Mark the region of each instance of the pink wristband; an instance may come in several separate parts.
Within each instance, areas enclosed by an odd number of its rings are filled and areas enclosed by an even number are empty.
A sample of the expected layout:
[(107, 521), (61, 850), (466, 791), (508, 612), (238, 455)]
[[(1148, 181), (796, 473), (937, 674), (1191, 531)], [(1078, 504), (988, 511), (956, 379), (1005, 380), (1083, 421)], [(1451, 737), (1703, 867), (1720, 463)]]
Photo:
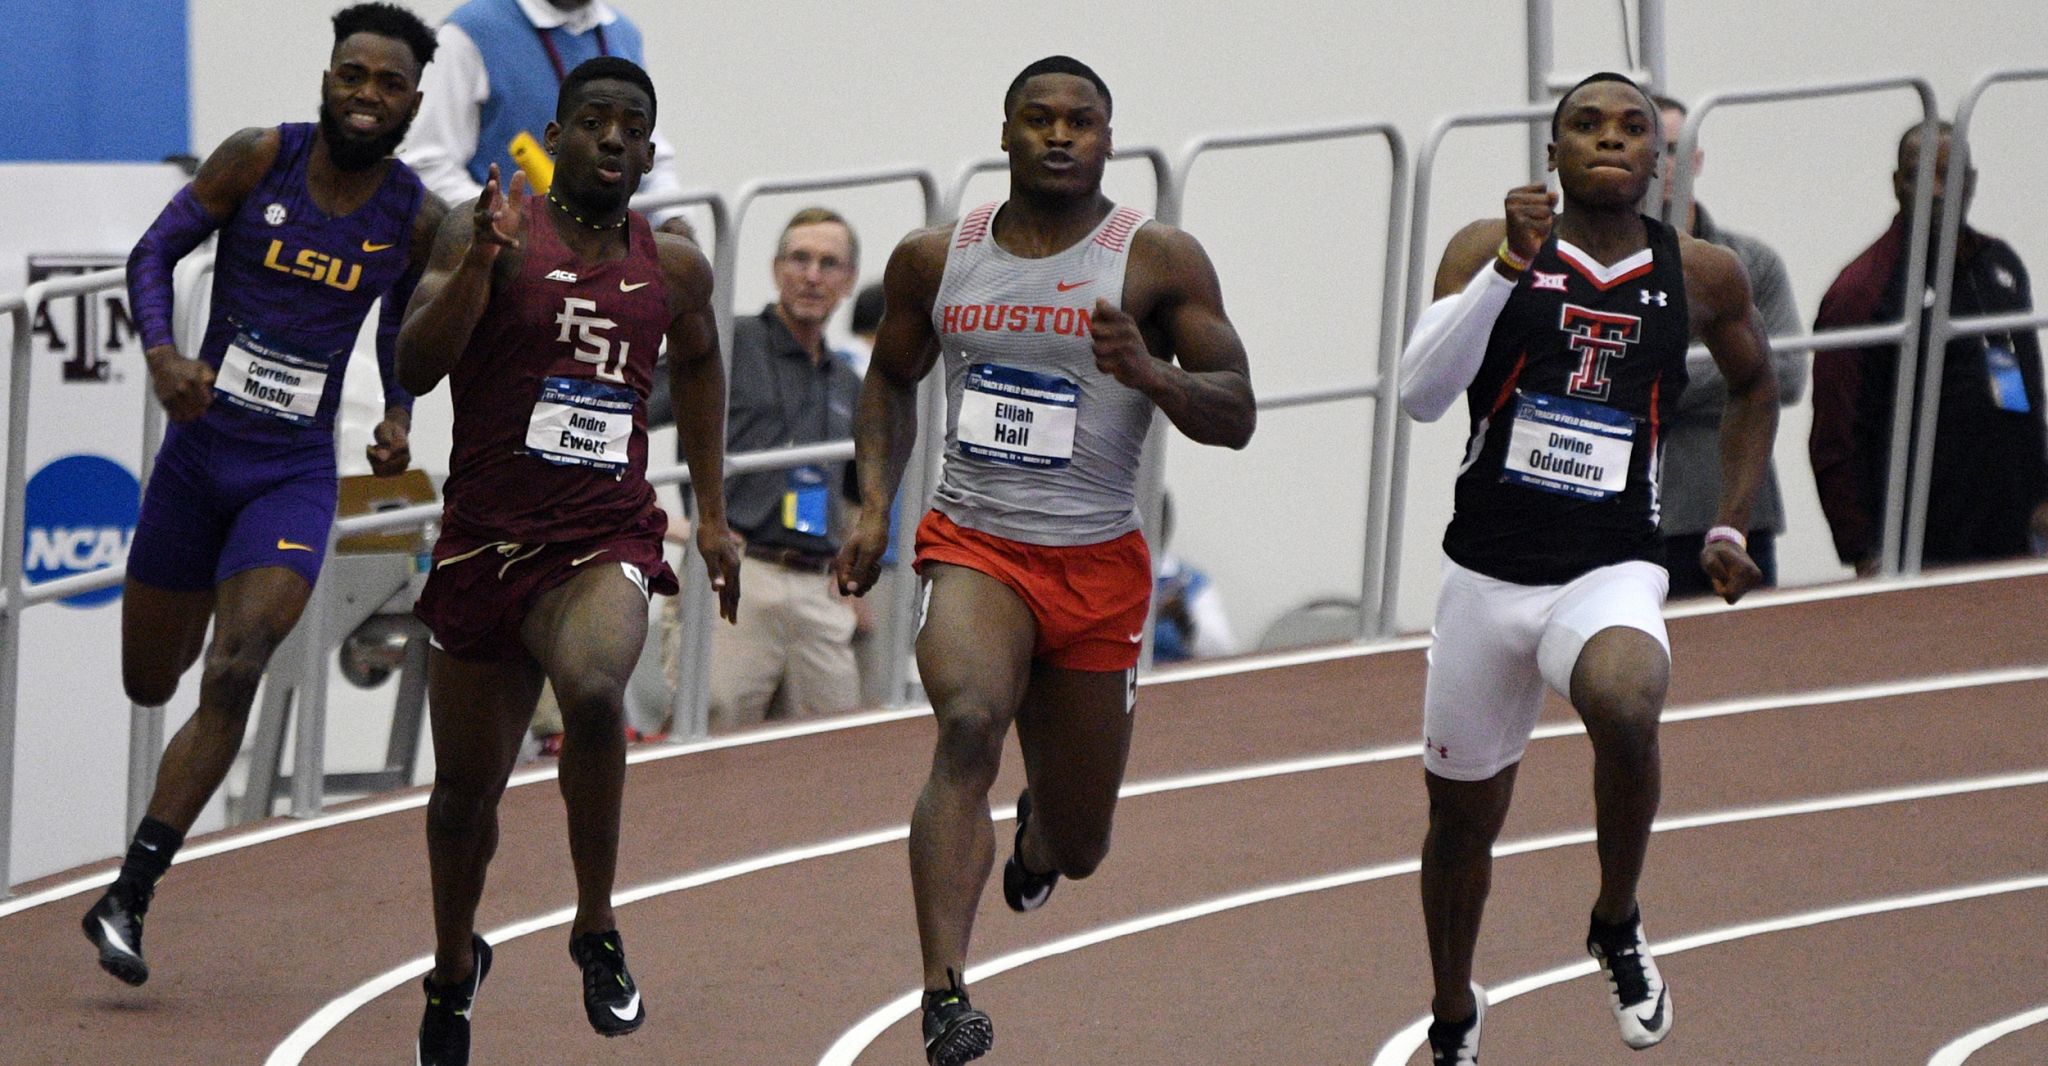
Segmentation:
[(1732, 527), (1726, 526), (1717, 526), (1712, 528), (1705, 534), (1704, 543), (1709, 544), (1719, 541), (1725, 541), (1733, 543), (1739, 548), (1746, 551), (1747, 545), (1746, 537), (1744, 533)]

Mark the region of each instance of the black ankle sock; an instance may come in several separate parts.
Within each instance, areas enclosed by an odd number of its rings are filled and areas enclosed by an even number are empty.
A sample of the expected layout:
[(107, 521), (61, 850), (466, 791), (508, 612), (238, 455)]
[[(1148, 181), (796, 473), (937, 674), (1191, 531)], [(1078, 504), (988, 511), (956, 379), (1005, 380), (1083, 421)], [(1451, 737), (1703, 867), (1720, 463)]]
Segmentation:
[(1591, 917), (1591, 935), (1605, 944), (1619, 944), (1631, 941), (1633, 931), (1640, 921), (1640, 906), (1632, 910), (1629, 918), (1620, 923), (1610, 924), (1601, 920), (1596, 914)]
[(184, 838), (183, 833), (165, 823), (146, 816), (138, 826), (114, 885), (128, 900), (145, 904), (153, 894), (155, 886), (168, 869)]

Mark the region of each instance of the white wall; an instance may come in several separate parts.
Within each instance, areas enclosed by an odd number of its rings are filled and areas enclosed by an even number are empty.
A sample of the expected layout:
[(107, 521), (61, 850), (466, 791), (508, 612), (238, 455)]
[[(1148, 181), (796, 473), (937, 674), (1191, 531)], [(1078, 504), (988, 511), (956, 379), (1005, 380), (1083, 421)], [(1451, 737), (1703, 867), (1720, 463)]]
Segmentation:
[[(1518, 105), (1523, 99), (1523, 3), (1506, 0), (1131, 3), (1046, 0), (1026, 5), (971, 2), (681, 4), (623, 0), (644, 31), (662, 103), (660, 125), (681, 147), (686, 183), (733, 191), (750, 178), (905, 162), (929, 163), (947, 177), (963, 161), (995, 151), (1002, 90), (1020, 66), (1049, 52), (1070, 52), (1096, 66), (1116, 93), (1119, 141), (1177, 147), (1195, 133), (1369, 117), (1395, 120), (1414, 143), (1449, 111)], [(1386, 175), (1382, 157), (1361, 145), (1204, 161), (1190, 193), (1186, 223), (1210, 247), (1265, 391), (1358, 379), (1373, 354)], [(1271, 415), (1243, 455), (1175, 446), (1169, 474), (1181, 515), (1176, 547), (1215, 576), (1242, 632), (1254, 635), (1282, 610), (1316, 594), (1357, 588), (1368, 404)], [(1805, 0), (1689, 0), (1668, 5), (1670, 89), (1693, 100), (1715, 90), (1914, 72), (1929, 76), (1947, 111), (1982, 70), (2048, 63), (2048, 7), (2037, 0)], [(1704, 130), (1710, 159), (1698, 192), (1726, 223), (1767, 238), (1785, 254), (1807, 318), (1835, 272), (1886, 224), (1892, 144), (1914, 113), (1905, 94), (1856, 101), (1740, 109), (1711, 117)], [(325, 18), (336, 3), (192, 0), (194, 143), (208, 148), (237, 127), (310, 117), (329, 42)], [(2026, 119), (2048, 102), (2048, 87), (2010, 89), (1981, 113), (1979, 222), (2038, 263), (2048, 258), (2048, 208), (2023, 185), (2048, 162)], [(1400, 613), (1406, 628), (1427, 624), (1438, 538), (1449, 511), (1449, 478), (1463, 426), (1441, 423), (1418, 431)], [(1457, 223), (1497, 211), (1500, 192), (1523, 177), (1519, 136), (1471, 133), (1446, 152), (1430, 233), (1431, 258)], [(1793, 528), (1781, 547), (1785, 577), (1800, 583), (1839, 577), (1803, 458), (1808, 415), (1802, 406), (1784, 417), (1779, 452)], [(1620, 66), (1622, 34), (1615, 3), (1559, 3), (1559, 66), (1573, 70)], [(867, 238), (871, 269), (914, 218), (906, 195), (846, 198)], [(743, 309), (768, 295), (767, 247), (776, 215), (800, 205), (780, 199), (748, 231), (738, 287)], [(439, 405), (421, 405), (422, 458), (438, 456), (430, 428)], [(413, 7), (433, 19), (454, 8), (453, 0), (419, 0)]]

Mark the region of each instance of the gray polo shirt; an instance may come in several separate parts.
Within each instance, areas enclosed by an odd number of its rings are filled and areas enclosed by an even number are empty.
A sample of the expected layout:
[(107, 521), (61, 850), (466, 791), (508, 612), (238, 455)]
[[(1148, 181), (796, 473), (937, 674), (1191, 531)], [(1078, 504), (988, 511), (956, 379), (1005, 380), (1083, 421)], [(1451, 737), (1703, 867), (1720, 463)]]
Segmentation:
[[(822, 364), (816, 364), (784, 325), (771, 302), (759, 315), (736, 319), (728, 385), (727, 452), (746, 452), (849, 439), (860, 380), (843, 357), (829, 349)], [(790, 471), (773, 471), (728, 478), (725, 489), (729, 525), (752, 544), (791, 548), (823, 554), (837, 551), (845, 500), (858, 501), (850, 463), (841, 462), (821, 468), (829, 513), (829, 532), (817, 535), (785, 527), (785, 497), (793, 488)]]
[[(1688, 359), (1689, 384), (1683, 392), (1665, 449), (1661, 499), (1661, 530), (1666, 536), (1704, 534), (1712, 525), (1718, 509), (1720, 482), (1719, 428), (1727, 398), (1726, 383), (1711, 357), (1700, 355)], [(1748, 276), (1754, 300), (1769, 336), (1800, 335), (1802, 327), (1783, 260), (1774, 250), (1756, 238), (1719, 228), (1702, 206), (1698, 212), (1694, 236), (1734, 251)], [(1784, 507), (1773, 461), (1756, 499), (1749, 531), (1784, 532)], [(1808, 355), (1802, 351), (1773, 353), (1780, 407), (1796, 403), (1803, 393), (1808, 372)]]

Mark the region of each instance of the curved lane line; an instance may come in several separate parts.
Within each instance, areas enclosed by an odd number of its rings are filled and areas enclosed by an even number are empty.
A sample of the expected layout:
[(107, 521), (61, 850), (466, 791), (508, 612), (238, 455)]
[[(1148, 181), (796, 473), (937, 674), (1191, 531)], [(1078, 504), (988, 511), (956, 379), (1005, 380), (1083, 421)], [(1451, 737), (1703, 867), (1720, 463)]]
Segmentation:
[[(1656, 955), (1663, 957), (1727, 942), (1877, 914), (1942, 905), (2022, 891), (2048, 888), (2048, 874), (1863, 902), (1760, 921), (1705, 932), (1656, 944)], [(1487, 991), (1488, 1006), (1540, 989), (1596, 973), (1598, 967), (1591, 959), (1516, 980)], [(1377, 1054), (1372, 1066), (1404, 1066), (1425, 1041), (1431, 1018), (1425, 1015), (1396, 1034)]]
[[(1412, 859), (1241, 893), (1117, 923), (970, 966), (964, 977), (971, 984), (1032, 962), (1120, 938), (1246, 906), (1419, 872), (1419, 860)], [(1662, 820), (1653, 825), (1653, 832), (1666, 832), (1929, 799), (1946, 796), (2048, 784), (2048, 769), (2031, 772), (1827, 797), (1765, 807), (1736, 809)], [(877, 1009), (843, 1034), (818, 1061), (818, 1066), (849, 1066), (882, 1032), (918, 1008), (921, 992), (915, 989)], [(1588, 829), (1500, 845), (1493, 850), (1497, 858), (1594, 843), (1596, 834)], [(1683, 949), (1666, 945), (1659, 948), (1661, 954)], [(1489, 997), (1490, 1003), (1505, 997), (1497, 993)], [(2033, 879), (2048, 886), (2048, 877)], [(1374, 1066), (1385, 1066), (1384, 1058)]]
[[(627, 753), (627, 764), (635, 765), (713, 751), (891, 723), (930, 715), (929, 703), (846, 715), (690, 742), (645, 748)], [(1427, 647), (1427, 637), (1412, 637), (1361, 645), (1345, 645), (1271, 654), (1168, 670), (1138, 679), (1141, 686), (1157, 686), (1316, 663), (1344, 658), (1361, 658)], [(409, 795), (211, 840), (183, 849), (174, 859), (174, 865), (334, 826), (425, 807), (429, 793), (424, 789)], [(111, 884), (118, 871), (112, 869), (64, 882), (14, 900), (0, 901), (0, 918)], [(559, 768), (546, 767), (512, 774), (507, 789), (556, 780)]]
[(1975, 1052), (2009, 1034), (2048, 1021), (2048, 1006), (2043, 1006), (1998, 1021), (1964, 1035), (1939, 1049), (1928, 1061), (1928, 1066), (1960, 1066)]
[[(1979, 672), (1923, 681), (1857, 686), (1779, 697), (1722, 701), (1666, 712), (1663, 722), (1680, 722), (1751, 713), (1762, 710), (1823, 705), (1958, 688), (2048, 679), (2048, 668)], [(1364, 751), (1323, 755), (1128, 784), (1119, 791), (1120, 799), (1419, 756), (1413, 741)], [(771, 868), (908, 838), (907, 824), (889, 829), (754, 858), (617, 893), (615, 903), (641, 900)], [(265, 1062), (270, 1066), (296, 1062), (349, 1014), (371, 1000), (428, 971), (432, 958), (423, 956), (371, 978), (320, 1009), (293, 1031)], [(570, 921), (573, 907), (486, 933), (485, 939), (493, 943)], [(1584, 733), (1581, 723), (1557, 723), (1537, 729), (1531, 739), (1546, 739)], [(1014, 806), (991, 809), (996, 821), (1014, 819)]]
[[(2048, 562), (2029, 561), (1943, 571), (1937, 574), (1888, 580), (1868, 580), (1752, 594), (1733, 606), (1706, 600), (1665, 609), (1666, 617), (1679, 618), (1724, 611), (1739, 611), (1900, 591), (2020, 578), (2048, 574)], [(1138, 679), (1139, 685), (1163, 685), (1352, 658), (1362, 658), (1428, 647), (1427, 634), (1387, 640), (1251, 656), (1221, 662), (1169, 668)], [(627, 763), (633, 765), (709, 751), (889, 723), (929, 715), (931, 706), (924, 704), (839, 717), (629, 753)], [(174, 859), (174, 864), (232, 851), (328, 827), (424, 807), (428, 794), (422, 792), (332, 814), (324, 814), (189, 847)], [(108, 870), (59, 884), (18, 899), (0, 901), (0, 918), (110, 884), (118, 871)], [(549, 768), (512, 775), (508, 789), (557, 779), (557, 769)]]

